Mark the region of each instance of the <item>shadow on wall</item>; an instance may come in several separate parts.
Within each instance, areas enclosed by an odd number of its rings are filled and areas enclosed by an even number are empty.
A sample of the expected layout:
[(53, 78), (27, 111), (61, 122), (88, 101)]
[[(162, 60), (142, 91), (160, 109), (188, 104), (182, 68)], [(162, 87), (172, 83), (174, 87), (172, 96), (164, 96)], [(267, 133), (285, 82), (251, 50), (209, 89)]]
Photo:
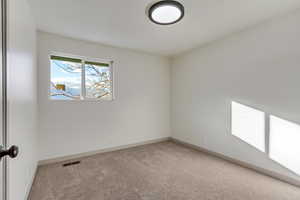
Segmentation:
[(300, 175), (300, 125), (296, 124), (272, 115), (267, 114), (264, 112), (241, 104), (236, 102), (232, 102), (231, 107), (231, 133), (243, 141), (249, 144), (255, 148), (267, 154), (268, 154), (269, 158), (277, 162), (288, 169), (295, 173), (295, 174)]

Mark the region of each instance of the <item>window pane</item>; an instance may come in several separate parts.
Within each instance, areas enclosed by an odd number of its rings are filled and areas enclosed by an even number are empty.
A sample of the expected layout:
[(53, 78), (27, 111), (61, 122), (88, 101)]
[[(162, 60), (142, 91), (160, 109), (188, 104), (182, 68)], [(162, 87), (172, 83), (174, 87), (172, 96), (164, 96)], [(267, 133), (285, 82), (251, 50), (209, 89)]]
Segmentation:
[(68, 100), (80, 99), (81, 87), (81, 63), (75, 62), (66, 61), (62, 60), (58, 60), (52, 59), (51, 62), (51, 99)]
[(245, 142), (251, 145), (264, 152), (265, 152), (265, 119), (264, 112), (257, 110), (241, 104), (234, 102), (232, 102), (232, 134), (236, 136)]
[(99, 99), (108, 100), (112, 100), (112, 77), (110, 69), (110, 67), (106, 65), (107, 66), (96, 65), (96, 63), (94, 64), (86, 64), (85, 67), (85, 75), (86, 83), (85, 81), (86, 93), (86, 97), (88, 98)]
[(300, 125), (284, 120), (274, 116), (270, 116), (270, 157), (287, 168), (300, 175), (300, 161), (299, 157), (300, 153)]

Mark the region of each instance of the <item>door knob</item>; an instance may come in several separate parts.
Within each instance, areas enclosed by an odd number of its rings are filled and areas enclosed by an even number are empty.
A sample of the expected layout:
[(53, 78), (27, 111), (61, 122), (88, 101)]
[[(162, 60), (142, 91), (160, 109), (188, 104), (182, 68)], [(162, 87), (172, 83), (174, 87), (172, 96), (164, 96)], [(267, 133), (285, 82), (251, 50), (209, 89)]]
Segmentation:
[(19, 152), (19, 148), (16, 146), (15, 145), (11, 146), (8, 150), (3, 150), (0, 146), (0, 161), (3, 157), (8, 156), (11, 158), (13, 158), (17, 157), (17, 156)]

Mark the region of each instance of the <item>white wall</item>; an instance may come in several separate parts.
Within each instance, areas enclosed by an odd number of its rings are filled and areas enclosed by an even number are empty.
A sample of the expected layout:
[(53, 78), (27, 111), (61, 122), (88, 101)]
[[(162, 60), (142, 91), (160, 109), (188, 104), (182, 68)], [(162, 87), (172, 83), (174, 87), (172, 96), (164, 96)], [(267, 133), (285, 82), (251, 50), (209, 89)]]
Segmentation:
[(230, 104), (232, 100), (248, 105), (300, 124), (300, 94), (299, 90), (300, 80), (300, 28), (299, 24), (300, 18), (300, 11), (275, 20), (215, 42), (211, 43), (204, 47), (196, 49), (174, 58), (171, 70), (172, 89), (171, 93), (172, 107), (172, 136), (176, 138), (208, 149), (222, 154), (281, 174), (300, 179), (297, 176), (270, 160), (267, 156), (231, 135), (230, 130)]
[[(113, 147), (166, 137), (170, 137), (170, 70), (169, 61), (165, 58), (132, 51), (126, 49), (122, 49), (81, 41), (41, 32), (38, 32), (38, 70), (39, 114), (39, 124), (40, 136), (39, 140), (40, 154), (40, 160), (47, 159)], [(48, 95), (50, 76), (50, 71), (49, 56), (51, 51), (104, 59), (114, 59), (115, 100), (111, 102), (93, 102), (59, 101), (49, 100)]]
[(26, 199), (30, 189), (37, 163), (38, 158), (36, 121), (37, 119), (37, 101), (36, 72), (36, 32), (33, 18), (26, 0), (9, 0), (8, 3), (8, 57), (8, 83), (9, 117), (8, 119), (9, 123), (8, 127), (9, 131), (9, 143), (18, 145), (20, 149), (20, 153), (17, 158), (9, 161), (9, 200), (19, 200)]

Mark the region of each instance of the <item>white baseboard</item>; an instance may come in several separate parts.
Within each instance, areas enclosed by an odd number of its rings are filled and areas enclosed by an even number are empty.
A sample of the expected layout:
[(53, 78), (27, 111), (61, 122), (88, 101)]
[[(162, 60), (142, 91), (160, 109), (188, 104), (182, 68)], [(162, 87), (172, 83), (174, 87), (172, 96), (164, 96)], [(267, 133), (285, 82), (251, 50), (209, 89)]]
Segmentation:
[(192, 144), (173, 138), (169, 139), (174, 142), (194, 149), (208, 154), (219, 158), (249, 169), (253, 170), (259, 173), (276, 179), (295, 186), (300, 187), (300, 181), (295, 179), (291, 177), (286, 176), (273, 171), (258, 167), (252, 164), (235, 159), (216, 152), (211, 151), (202, 147)]
[(276, 172), (259, 167), (255, 166), (255, 165), (238, 160), (224, 155), (216, 152), (214, 152), (199, 146), (182, 141), (171, 137), (164, 137), (166, 138), (162, 138), (151, 140), (141, 142), (132, 144), (119, 146), (115, 147), (102, 149), (94, 151), (77, 154), (49, 159), (39, 161), (38, 164), (39, 166), (56, 163), (80, 158), (102, 153), (115, 151), (144, 145), (167, 141), (172, 141), (178, 144), (184, 145), (185, 146), (208, 154), (219, 158), (249, 169), (253, 170), (261, 174), (268, 176), (295, 186), (300, 187), (300, 181), (287, 176), (285, 176)]
[(170, 137), (165, 137), (163, 138), (155, 139), (141, 142), (127, 145), (123, 145), (115, 147), (107, 148), (94, 151), (87, 152), (83, 153), (76, 154), (60, 157), (55, 158), (51, 159), (42, 160), (38, 162), (39, 167), (40, 166), (50, 164), (67, 161), (68, 160), (78, 159), (84, 157), (91, 156), (96, 154), (110, 152), (125, 149), (139, 146), (161, 142), (168, 141), (170, 140)]

